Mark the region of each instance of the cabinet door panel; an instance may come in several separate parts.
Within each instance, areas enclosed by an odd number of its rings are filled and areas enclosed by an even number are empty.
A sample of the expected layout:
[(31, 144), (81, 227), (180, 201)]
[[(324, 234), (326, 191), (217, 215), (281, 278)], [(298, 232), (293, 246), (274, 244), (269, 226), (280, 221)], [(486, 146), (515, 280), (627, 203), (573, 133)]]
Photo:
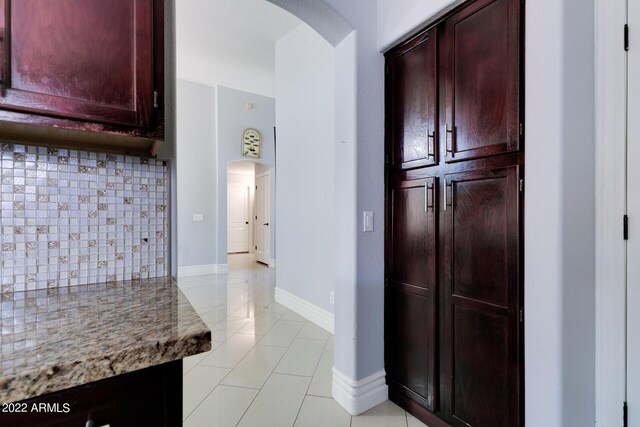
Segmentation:
[(435, 290), (435, 269), (436, 231), (435, 196), (437, 192), (435, 178), (399, 182), (392, 190), (391, 199), (391, 267), (389, 273), (390, 280), (394, 283), (404, 284), (431, 290)]
[(443, 273), (446, 310), (443, 333), (448, 335), (444, 378), (447, 382), (444, 389), (448, 391), (448, 406), (451, 418), (457, 425), (474, 426), (511, 426), (519, 424), (519, 291), (519, 167), (513, 166), (505, 168), (475, 171), (446, 175), (446, 209), (444, 223)]
[(387, 313), (387, 356), (388, 378), (406, 389), (411, 397), (429, 410), (434, 410), (436, 399), (435, 391), (436, 347), (435, 339), (437, 318), (436, 285), (436, 248), (437, 242), (436, 227), (437, 191), (435, 178), (399, 182), (393, 186), (390, 196), (390, 258), (388, 266)]
[(1, 21), (5, 22), (6, 41), (3, 47), (2, 66), (4, 85), (0, 91), (0, 106), (7, 109), (107, 123), (143, 126), (151, 125), (153, 109), (153, 0), (58, 0), (54, 2), (46, 0), (2, 0)]
[(507, 265), (509, 249), (507, 245), (508, 229), (507, 178), (503, 176), (490, 178), (484, 177), (478, 180), (453, 181), (455, 206), (453, 218), (453, 244), (451, 264), (452, 268), (452, 294), (507, 307), (509, 281)]
[(476, 158), (519, 150), (519, 1), (507, 0), (478, 0), (447, 20), (446, 26), (447, 48), (447, 113), (446, 158), (447, 162)]
[(437, 87), (437, 43), (436, 36), (437, 32), (433, 30), (423, 34), (397, 49), (393, 54), (391, 64), (390, 94), (392, 101), (392, 113), (393, 164), (396, 168), (405, 169), (437, 164), (437, 121), (436, 117)]
[(388, 327), (390, 331), (388, 344), (393, 354), (393, 363), (389, 364), (387, 375), (393, 380), (419, 396), (416, 400), (430, 410), (434, 410), (435, 388), (435, 360), (436, 348), (434, 339), (436, 306), (433, 292), (400, 286), (392, 286), (388, 294), (388, 302), (392, 314)]
[(515, 425), (510, 423), (510, 412), (508, 395), (509, 389), (509, 349), (508, 345), (509, 329), (507, 316), (489, 313), (460, 305), (453, 305), (453, 322), (454, 326), (453, 337), (454, 354), (453, 361), (453, 386), (452, 415), (466, 425), (494, 427)]

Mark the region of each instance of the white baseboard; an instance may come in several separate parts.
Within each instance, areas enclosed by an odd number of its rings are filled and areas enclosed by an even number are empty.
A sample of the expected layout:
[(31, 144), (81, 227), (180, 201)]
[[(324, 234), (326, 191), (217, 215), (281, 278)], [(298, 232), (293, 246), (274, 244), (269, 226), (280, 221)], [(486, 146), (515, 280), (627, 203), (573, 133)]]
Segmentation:
[(190, 277), (203, 275), (216, 274), (224, 274), (228, 272), (228, 264), (210, 264), (208, 265), (203, 265), (183, 267), (178, 267), (178, 277)]
[(334, 332), (334, 316), (333, 314), (298, 297), (280, 288), (276, 287), (275, 290), (275, 301), (279, 303), (333, 334)]
[(276, 260), (274, 259), (270, 259), (268, 265), (271, 268), (275, 268), (276, 266)]
[(383, 369), (361, 380), (354, 380), (333, 367), (332, 388), (332, 396), (344, 409), (352, 415), (358, 415), (388, 400), (388, 387), (385, 380), (386, 373)]

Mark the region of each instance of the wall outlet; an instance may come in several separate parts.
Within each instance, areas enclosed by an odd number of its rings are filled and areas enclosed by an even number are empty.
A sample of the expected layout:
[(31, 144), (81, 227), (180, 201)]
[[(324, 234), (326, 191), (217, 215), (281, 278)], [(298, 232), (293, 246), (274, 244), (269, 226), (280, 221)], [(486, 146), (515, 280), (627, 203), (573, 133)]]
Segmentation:
[(330, 304), (333, 305), (335, 304), (335, 298), (334, 291), (330, 291), (329, 294), (329, 296)]
[(202, 214), (193, 214), (193, 222), (203, 222), (204, 220), (204, 215)]

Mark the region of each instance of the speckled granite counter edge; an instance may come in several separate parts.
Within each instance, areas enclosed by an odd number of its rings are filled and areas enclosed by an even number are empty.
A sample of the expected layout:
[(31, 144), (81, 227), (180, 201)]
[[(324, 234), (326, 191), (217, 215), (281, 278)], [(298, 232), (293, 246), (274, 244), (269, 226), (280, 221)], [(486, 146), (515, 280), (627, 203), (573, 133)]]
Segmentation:
[(209, 330), (176, 340), (158, 341), (154, 344), (150, 343), (118, 351), (102, 357), (81, 361), (70, 361), (66, 364), (62, 365), (35, 367), (31, 370), (6, 378), (0, 378), (0, 387), (8, 391), (0, 397), (0, 403), (13, 402), (23, 400), (85, 384), (173, 361), (211, 350), (211, 332)]

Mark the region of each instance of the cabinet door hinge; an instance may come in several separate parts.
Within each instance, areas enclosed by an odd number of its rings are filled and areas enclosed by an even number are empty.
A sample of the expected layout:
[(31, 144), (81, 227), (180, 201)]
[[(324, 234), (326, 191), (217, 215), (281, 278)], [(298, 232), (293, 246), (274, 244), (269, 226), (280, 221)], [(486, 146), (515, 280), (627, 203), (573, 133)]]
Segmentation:
[(159, 107), (158, 100), (158, 91), (154, 91), (153, 94), (153, 104), (154, 108), (158, 108)]
[(519, 133), (520, 137), (523, 137), (524, 135), (524, 125), (525, 124), (521, 123), (519, 125)]
[(524, 319), (523, 308), (520, 308), (519, 314), (520, 318), (520, 322), (523, 323)]
[(629, 223), (628, 216), (626, 215), (624, 215), (623, 220), (623, 236), (624, 240), (628, 240), (629, 236)]
[(624, 402), (623, 403), (623, 426), (626, 427), (628, 426), (628, 406), (626, 401)]
[(629, 28), (628, 24), (625, 24), (624, 27), (624, 50), (627, 51), (629, 50)]
[(524, 179), (520, 179), (519, 184), (519, 191), (522, 193), (524, 190)]

